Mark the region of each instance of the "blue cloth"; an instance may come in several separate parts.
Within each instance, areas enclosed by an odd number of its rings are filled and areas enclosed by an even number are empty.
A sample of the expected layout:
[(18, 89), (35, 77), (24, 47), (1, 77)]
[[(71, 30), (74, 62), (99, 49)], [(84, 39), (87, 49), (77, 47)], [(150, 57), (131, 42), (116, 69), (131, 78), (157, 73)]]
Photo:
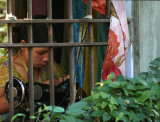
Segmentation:
[[(81, 55), (82, 55), (80, 51), (79, 57), (79, 61), (77, 63), (77, 56), (78, 48), (80, 47), (74, 47), (74, 71), (76, 74), (75, 80), (78, 84), (79, 83), (80, 86), (83, 87), (84, 81), (84, 62), (83, 62), (82, 61), (82, 57), (83, 59), (84, 57), (84, 54), (83, 57)], [(76, 19), (81, 19), (86, 16), (86, 7), (85, 2), (84, 4), (82, 0), (73, 0), (73, 18)], [(74, 23), (73, 26), (73, 33), (74, 31), (73, 36), (74, 42), (79, 42), (82, 40), (79, 40), (79, 33), (80, 23)], [(84, 58), (83, 60), (83, 61), (85, 61)]]

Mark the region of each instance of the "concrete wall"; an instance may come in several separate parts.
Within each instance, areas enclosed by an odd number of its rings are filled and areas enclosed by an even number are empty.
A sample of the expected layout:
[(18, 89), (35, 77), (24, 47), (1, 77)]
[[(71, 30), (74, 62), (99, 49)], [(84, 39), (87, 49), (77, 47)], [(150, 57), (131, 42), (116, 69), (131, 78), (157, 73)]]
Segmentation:
[(134, 62), (135, 74), (139, 73), (140, 72), (148, 71), (149, 62), (158, 57), (160, 57), (160, 6), (160, 1), (140, 1), (140, 0), (133, 3), (134, 5), (134, 28), (135, 40), (134, 45), (135, 49), (134, 58), (135, 59)]

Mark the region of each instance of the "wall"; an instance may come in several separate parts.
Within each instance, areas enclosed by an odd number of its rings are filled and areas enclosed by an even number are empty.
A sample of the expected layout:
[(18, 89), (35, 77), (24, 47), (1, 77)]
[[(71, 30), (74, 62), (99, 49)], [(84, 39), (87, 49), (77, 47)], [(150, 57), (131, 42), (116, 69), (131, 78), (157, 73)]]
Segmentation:
[(159, 45), (160, 39), (160, 31), (159, 33), (160, 25), (160, 21), (159, 23), (160, 17), (160, 1), (137, 1), (133, 4), (135, 5), (134, 9), (134, 13), (135, 17), (134, 16), (135, 22), (134, 20), (135, 34), (135, 40), (134, 45), (135, 49), (134, 58), (135, 59), (134, 62), (135, 74), (140, 73), (138, 72), (143, 72), (148, 70), (149, 62), (158, 57), (160, 57), (160, 43)]

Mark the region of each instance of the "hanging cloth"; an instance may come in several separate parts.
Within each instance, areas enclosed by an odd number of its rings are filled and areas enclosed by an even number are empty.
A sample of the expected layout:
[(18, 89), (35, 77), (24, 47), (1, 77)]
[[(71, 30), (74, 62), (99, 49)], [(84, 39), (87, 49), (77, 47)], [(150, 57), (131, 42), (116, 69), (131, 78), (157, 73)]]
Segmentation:
[[(106, 0), (92, 0), (92, 8), (100, 13), (105, 16), (107, 15), (107, 10), (106, 12), (107, 9), (106, 4)], [(87, 0), (83, 0), (83, 2), (87, 4)]]
[(125, 68), (127, 55), (128, 49), (128, 42), (129, 38), (128, 31), (128, 26), (126, 12), (124, 4), (122, 0), (117, 1), (113, 0), (112, 1), (113, 6), (111, 6), (112, 10), (111, 12), (110, 25), (108, 41), (108, 45), (105, 56), (102, 69), (101, 81), (107, 79), (107, 76), (112, 72), (114, 72), (114, 77), (113, 81), (114, 81), (116, 76), (119, 75), (124, 75), (125, 77)]
[[(74, 47), (74, 78), (75, 82), (79, 83), (79, 84), (83, 89), (84, 79), (84, 63), (83, 63), (85, 59), (84, 54), (84, 48), (78, 47)], [(82, 24), (83, 23), (74, 23), (73, 26), (73, 33), (74, 31), (73, 36), (74, 42), (78, 42), (80, 43), (85, 41), (86, 32), (87, 26)], [(73, 0), (73, 18), (76, 19), (81, 19), (86, 16), (86, 7), (84, 3), (80, 0)]]

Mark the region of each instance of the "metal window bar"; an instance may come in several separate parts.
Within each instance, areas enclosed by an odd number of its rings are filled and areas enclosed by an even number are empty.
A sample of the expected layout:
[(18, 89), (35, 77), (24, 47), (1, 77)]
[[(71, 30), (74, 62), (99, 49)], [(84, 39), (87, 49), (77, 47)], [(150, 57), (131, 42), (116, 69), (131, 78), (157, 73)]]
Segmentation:
[[(12, 57), (13, 53), (12, 52), (12, 48), (7, 49), (9, 50), (9, 82), (10, 80), (9, 84), (10, 88), (9, 86), (9, 94), (10, 98), (9, 99), (10, 105), (9, 109), (10, 113), (10, 118), (8, 119), (12, 120), (11, 119), (14, 114), (14, 106), (13, 91), (13, 72), (12, 74), (13, 70), (13, 62)], [(12, 44), (12, 25), (11, 24), (7, 24), (8, 30), (7, 31), (8, 39), (8, 43), (11, 44)], [(7, 14), (11, 14), (11, 0), (7, 0)]]
[(106, 0), (107, 8), (106, 7), (107, 11), (107, 18), (110, 18), (111, 14), (111, 0)]
[[(89, 74), (90, 76), (90, 89), (91, 91), (94, 87), (94, 65), (93, 60), (94, 62), (93, 57), (93, 47), (91, 47), (93, 46), (89, 47), (89, 63), (90, 61), (89, 66), (90, 71), (89, 69), (90, 72)], [(93, 24), (92, 23), (88, 23), (88, 34), (89, 42), (93, 42)], [(88, 0), (87, 2), (88, 4), (87, 5), (88, 11), (88, 15), (92, 16), (92, 0)]]
[(0, 24), (11, 23), (105, 23), (110, 22), (110, 19), (106, 18), (107, 19), (51, 19), (53, 20), (48, 19), (44, 20), (45, 19), (33, 19), (35, 20), (27, 19), (17, 19), (16, 21), (14, 20), (3, 20), (3, 18), (0, 22)]
[[(33, 48), (31, 47), (29, 47), (29, 68), (28, 72), (29, 88), (29, 99), (30, 111), (30, 115), (33, 115), (34, 113), (34, 79), (33, 75), (34, 77), (33, 72)], [(27, 10), (28, 14), (27, 17), (28, 19), (32, 19), (32, 0), (27, 0)], [(28, 24), (28, 43), (31, 44), (33, 43), (33, 39), (32, 28), (32, 23)], [(32, 122), (35, 120), (31, 119), (29, 120)]]
[[(53, 47), (50, 47), (49, 50), (49, 64), (50, 70), (49, 68), (50, 74), (50, 80), (49, 78), (50, 82), (50, 105), (54, 106), (55, 103), (54, 98), (54, 76), (53, 73), (54, 75), (54, 71), (53, 68), (54, 70), (53, 61), (54, 61), (53, 58), (53, 53), (54, 55), (53, 51)], [(51, 23), (49, 23), (48, 26), (48, 39), (50, 44), (53, 44), (53, 28)], [(48, 19), (52, 19), (52, 0), (48, 0), (47, 3), (47, 9), (48, 7), (47, 12)]]
[(0, 48), (9, 48), (14, 47), (12, 48), (27, 47), (84, 47), (89, 46), (87, 47), (92, 46), (105, 46), (109, 43), (105, 42), (89, 42), (87, 43), (47, 43), (49, 44), (45, 43), (38, 43), (40, 44), (36, 43), (30, 44), (29, 43), (25, 44), (16, 43), (10, 44), (0, 44)]
[[(7, 23), (8, 27), (8, 44), (0, 44), (0, 48), (9, 48), (9, 83), (10, 87), (9, 91), (10, 97), (10, 121), (14, 113), (13, 94), (13, 76), (12, 71), (13, 73), (12, 65), (13, 67), (12, 54), (12, 48), (27, 47), (29, 47), (29, 79), (30, 83), (29, 87), (30, 91), (29, 96), (30, 94), (30, 114), (31, 116), (34, 112), (34, 94), (33, 67), (33, 59), (32, 48), (35, 47), (50, 47), (49, 52), (49, 58), (50, 62), (53, 62), (53, 47), (70, 47), (70, 53), (69, 57), (70, 65), (70, 75), (71, 73), (70, 81), (71, 85), (70, 86), (70, 103), (74, 102), (73, 101), (74, 95), (74, 73), (73, 69), (74, 65), (73, 58), (73, 47), (89, 46), (90, 48), (90, 58), (90, 62), (93, 62), (93, 46), (106, 46), (108, 42), (93, 42), (93, 30), (92, 23), (106, 22), (110, 22), (109, 18), (110, 16), (110, 0), (107, 0), (107, 18), (105, 19), (73, 19), (72, 10), (72, 0), (68, 0), (68, 19), (52, 19), (52, 11), (51, 13), (52, 7), (51, 0), (48, 0), (48, 19), (46, 20), (38, 19), (40, 20), (32, 20), (32, 0), (28, 0), (27, 4), (28, 8), (28, 19), (26, 20), (1, 20), (0, 23)], [(29, 43), (27, 44), (13, 44), (12, 41), (12, 29), (11, 24), (13, 24), (14, 23), (28, 23), (29, 26), (28, 31), (28, 35)], [(48, 23), (49, 25), (48, 31), (49, 43), (47, 44), (42, 44), (44, 43), (38, 44), (34, 44), (32, 40), (32, 23)], [(89, 42), (87, 43), (73, 43), (73, 23), (81, 23), (79, 22), (89, 23)], [(69, 39), (69, 43), (53, 43), (53, 37), (52, 33), (53, 31), (52, 27), (52, 23), (68, 23), (69, 25), (68, 31)], [(53, 67), (53, 63), (50, 63), (50, 87), (51, 93), (50, 97), (51, 99), (50, 104), (54, 106), (54, 79), (53, 72), (54, 74)], [(94, 86), (93, 73), (94, 73), (93, 68), (93, 63), (91, 63), (90, 67), (91, 71), (90, 75), (91, 85), (91, 90), (92, 90)], [(92, 1), (88, 0), (88, 15), (92, 15)], [(11, 0), (7, 0), (7, 14), (11, 14)]]
[[(72, 46), (69, 50), (69, 68), (71, 77), (70, 78), (70, 103), (71, 105), (74, 99), (74, 92), (75, 94), (74, 89), (74, 58), (73, 60), (74, 56), (73, 48)], [(68, 26), (68, 34), (69, 36), (68, 37), (69, 43), (73, 43), (73, 23), (69, 23)], [(73, 15), (72, 12), (73, 14), (72, 9), (72, 0), (68, 0), (68, 19), (73, 19)]]

